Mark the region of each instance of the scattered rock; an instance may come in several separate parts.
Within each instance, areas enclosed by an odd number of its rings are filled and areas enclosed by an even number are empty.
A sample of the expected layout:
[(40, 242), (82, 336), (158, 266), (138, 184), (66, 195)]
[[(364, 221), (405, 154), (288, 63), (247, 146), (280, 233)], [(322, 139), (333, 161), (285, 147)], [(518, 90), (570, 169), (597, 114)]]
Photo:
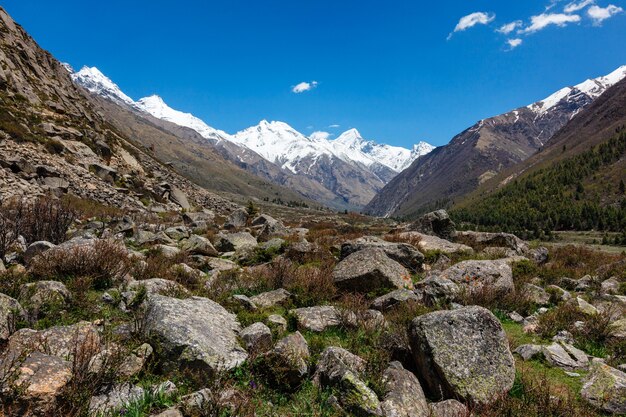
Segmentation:
[(587, 401), (595, 407), (607, 413), (622, 414), (626, 414), (626, 373), (611, 367), (607, 365), (598, 363), (593, 365), (590, 372), (587, 376), (581, 391), (581, 396)]
[(0, 293), (0, 342), (5, 342), (15, 330), (17, 322), (20, 320), (26, 319), (26, 313), (18, 301), (4, 294)]
[(71, 300), (71, 293), (62, 282), (55, 281), (39, 281), (23, 284), (20, 288), (19, 301), (27, 310), (32, 319), (43, 317), (49, 312), (55, 312), (56, 309), (62, 309), (67, 307)]
[(619, 280), (615, 277), (611, 277), (601, 283), (601, 288), (600, 290), (601, 294), (605, 295), (610, 294), (619, 294), (620, 284)]
[(382, 381), (386, 394), (381, 404), (381, 408), (384, 416), (405, 417), (430, 417), (431, 411), (421, 386), (416, 376), (412, 373), (404, 369), (400, 362), (392, 362), (383, 374)]
[(401, 243), (389, 242), (377, 237), (371, 236), (367, 236), (343, 243), (341, 247), (341, 260), (356, 252), (366, 249), (375, 248), (382, 249), (388, 257), (394, 260), (410, 270), (421, 270), (424, 259), (424, 255), (413, 246), (406, 243)]
[(329, 328), (341, 326), (342, 322), (342, 315), (340, 310), (333, 306), (317, 306), (313, 307), (301, 308), (290, 311), (296, 317), (298, 328), (318, 332), (322, 332)]
[(29, 245), (27, 249), (24, 253), (23, 258), (26, 265), (30, 264), (33, 258), (38, 255), (47, 251), (47, 250), (57, 247), (53, 243), (46, 241), (38, 241)]
[(258, 322), (243, 329), (240, 334), (241, 339), (245, 342), (246, 348), (250, 354), (257, 354), (267, 352), (272, 347), (272, 333), (269, 327), (262, 323)]
[(472, 231), (463, 231), (455, 233), (455, 241), (464, 243), (476, 249), (478, 248), (491, 247), (505, 247), (514, 251), (518, 255), (522, 255), (528, 252), (529, 249), (527, 243), (512, 234), (499, 232), (499, 233), (478, 232)]
[(144, 393), (144, 388), (127, 383), (124, 384), (116, 385), (106, 392), (94, 396), (90, 399), (89, 406), (89, 415), (94, 416), (106, 414), (109, 414), (120, 409), (125, 405), (132, 402), (137, 401), (143, 397)]
[(231, 213), (228, 217), (223, 227), (228, 230), (244, 227), (247, 225), (248, 220), (249, 216), (247, 210), (243, 208), (239, 208)]
[(404, 288), (413, 289), (410, 273), (404, 267), (397, 262), (389, 258), (382, 249), (376, 248), (370, 248), (353, 253), (341, 261), (335, 268), (333, 272), (333, 279), (336, 285), (341, 289), (350, 291), (367, 293), (385, 288)]
[(287, 330), (288, 325), (287, 320), (283, 317), (277, 314), (271, 314), (267, 319), (267, 323), (270, 328), (273, 328), (283, 332)]
[(513, 280), (511, 267), (506, 263), (502, 261), (480, 260), (469, 260), (460, 262), (441, 272), (436, 273), (439, 277), (448, 279), (467, 291), (471, 293), (478, 293), (484, 290), (502, 294), (510, 293), (515, 290)]
[(417, 232), (404, 232), (400, 234), (400, 238), (411, 238), (419, 241), (417, 246), (421, 251), (428, 252), (440, 252), (448, 255), (466, 253), (473, 253), (474, 251), (471, 247), (463, 244), (450, 242), (450, 241), (434, 236)]
[(453, 399), (448, 400), (432, 403), (431, 402), (430, 406), (432, 413), (432, 417), (465, 417), (469, 415), (467, 407), (463, 404), (458, 401)]
[(598, 314), (598, 310), (592, 305), (580, 297), (576, 297), (568, 301), (568, 303), (575, 307), (581, 312), (585, 314), (592, 315)]
[(525, 344), (517, 347), (514, 352), (518, 354), (526, 361), (530, 360), (536, 357), (543, 352), (543, 348), (541, 345), (529, 344)]
[(456, 299), (461, 292), (461, 290), (459, 286), (449, 279), (440, 276), (436, 274), (432, 274), (424, 280), (420, 281), (416, 284), (415, 293), (422, 301), (424, 303), (428, 305), (435, 305), (448, 303)]
[(420, 373), (426, 383), (428, 391), (434, 396), (442, 395), (446, 398), (461, 398), (474, 403), (489, 403), (512, 387), (515, 376), (514, 360), (509, 349), (507, 338), (498, 319), (487, 309), (476, 306), (470, 306), (451, 311), (441, 311), (425, 314), (414, 319), (409, 328), (409, 338), (414, 358)]
[(308, 363), (310, 356), (307, 342), (299, 332), (295, 332), (280, 340), (273, 349), (261, 356), (258, 365), (261, 372), (268, 377), (269, 382), (288, 390), (296, 390), (302, 382), (308, 373)]
[[(580, 369), (585, 369), (589, 363), (588, 359), (584, 353), (579, 354), (580, 351), (574, 350), (573, 346), (556, 342), (543, 347), (542, 351), (547, 362), (553, 366), (572, 371)], [(571, 352), (576, 352), (576, 358), (574, 355), (570, 355)], [(566, 350), (566, 346), (569, 348)]]
[(523, 292), (528, 298), (531, 302), (537, 305), (542, 306), (548, 305), (550, 301), (550, 295), (542, 288), (534, 284), (526, 283), (523, 287)]
[(409, 230), (416, 231), (429, 235), (434, 235), (446, 240), (450, 240), (454, 235), (456, 233), (454, 224), (445, 210), (439, 210), (425, 214), (409, 226)]
[(279, 305), (287, 305), (292, 299), (292, 295), (286, 290), (281, 288), (279, 289), (259, 294), (249, 298), (257, 307), (262, 308), (267, 308)]
[(416, 292), (406, 289), (398, 289), (377, 298), (371, 303), (370, 307), (375, 310), (384, 311), (388, 310), (399, 305), (406, 303), (414, 303), (419, 301), (419, 297), (414, 293)]
[(161, 278), (153, 278), (149, 279), (133, 281), (128, 284), (128, 290), (133, 291), (138, 291), (142, 287), (146, 288), (146, 294), (153, 294), (168, 295), (174, 293), (184, 294), (188, 293), (185, 287), (178, 283), (177, 282)]
[(213, 256), (217, 256), (218, 252), (207, 238), (193, 234), (182, 245), (182, 249), (190, 254), (194, 255)]
[(215, 243), (215, 248), (221, 252), (229, 252), (244, 248), (257, 247), (257, 240), (250, 233), (246, 232), (236, 232), (238, 233), (222, 234), (218, 235), (217, 240)]
[(154, 341), (154, 345), (159, 346), (158, 352), (164, 356), (160, 359), (168, 366), (188, 366), (214, 373), (220, 370), (229, 370), (241, 364), (247, 358), (247, 354), (238, 343), (237, 337), (240, 330), (240, 325), (233, 314), (227, 312), (223, 307), (209, 299), (200, 297), (193, 297), (183, 300), (157, 295), (151, 295), (148, 299), (143, 332), (148, 339)]

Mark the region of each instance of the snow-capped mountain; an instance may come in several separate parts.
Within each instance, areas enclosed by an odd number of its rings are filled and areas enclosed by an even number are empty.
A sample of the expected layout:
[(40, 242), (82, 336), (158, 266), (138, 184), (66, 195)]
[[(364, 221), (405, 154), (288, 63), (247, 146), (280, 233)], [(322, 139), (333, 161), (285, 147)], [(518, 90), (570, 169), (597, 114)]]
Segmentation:
[(532, 104), (500, 115), (482, 120), (454, 137), (447, 145), (438, 148), (416, 161), (389, 182), (364, 209), (369, 213), (384, 216), (409, 216), (458, 201), (501, 171), (525, 160), (549, 144), (552, 137), (574, 117), (590, 105), (608, 89), (626, 77), (626, 66), (622, 66), (609, 74), (561, 89), (547, 97)]
[(200, 119), (189, 113), (185, 113), (171, 108), (164, 102), (162, 98), (156, 95), (152, 95), (138, 100), (135, 104), (137, 108), (159, 119), (171, 122), (180, 126), (191, 128), (207, 139), (221, 140), (225, 139), (229, 136), (226, 132), (213, 128)]
[(577, 101), (582, 97), (593, 100), (600, 96), (609, 88), (626, 77), (626, 64), (607, 75), (593, 79), (589, 79), (572, 87), (566, 87), (559, 90), (548, 97), (526, 107), (539, 115), (543, 115), (564, 101)]
[[(334, 140), (328, 138), (329, 134), (304, 135), (284, 122), (263, 120), (258, 125), (243, 130), (233, 135), (212, 127), (192, 114), (179, 111), (170, 107), (158, 96), (154, 95), (135, 101), (128, 96), (111, 80), (94, 67), (85, 67), (72, 75), (73, 80), (94, 94), (144, 114), (194, 130), (219, 151), (224, 157), (255, 174), (284, 185), (290, 183), (307, 197), (332, 206), (344, 208), (361, 208), (391, 179), (416, 159), (434, 149), (431, 145), (421, 141), (410, 149), (381, 144), (363, 139), (356, 129), (348, 130)], [(288, 176), (305, 177), (304, 182)], [(285, 175), (279, 175), (276, 170), (282, 171)]]
[[(113, 82), (95, 67), (90, 67), (84, 66), (79, 72), (71, 73), (72, 80), (89, 91), (97, 95), (117, 103), (131, 106), (135, 106), (135, 102), (128, 96)], [(67, 65), (64, 65), (66, 69), (71, 70), (71, 66)]]

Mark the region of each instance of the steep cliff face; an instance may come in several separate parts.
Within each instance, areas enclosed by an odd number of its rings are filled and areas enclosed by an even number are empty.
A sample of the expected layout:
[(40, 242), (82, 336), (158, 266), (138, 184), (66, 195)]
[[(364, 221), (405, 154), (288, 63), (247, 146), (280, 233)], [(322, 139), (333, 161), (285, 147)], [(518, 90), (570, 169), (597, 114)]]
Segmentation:
[(596, 100), (610, 87), (626, 76), (626, 67), (621, 67), (609, 75), (586, 81), (576, 86), (562, 89), (545, 99), (501, 115), (483, 120), (453, 138), (450, 143), (419, 159), (385, 186), (366, 207), (365, 212), (381, 216), (410, 216), (456, 201), (474, 190), (481, 184), (505, 169), (525, 160), (548, 144), (553, 136), (576, 115)]

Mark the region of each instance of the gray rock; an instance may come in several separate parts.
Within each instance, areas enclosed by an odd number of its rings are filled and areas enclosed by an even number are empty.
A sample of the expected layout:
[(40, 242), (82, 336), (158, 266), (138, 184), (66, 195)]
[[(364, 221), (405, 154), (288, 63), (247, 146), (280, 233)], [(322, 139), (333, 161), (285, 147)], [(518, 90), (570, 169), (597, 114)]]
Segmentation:
[(28, 312), (29, 316), (33, 319), (43, 317), (51, 310), (66, 308), (70, 304), (71, 296), (70, 292), (63, 283), (56, 281), (39, 281), (23, 284), (20, 288), (20, 293), (18, 299)]
[(9, 337), (14, 332), (18, 321), (26, 319), (26, 313), (18, 301), (4, 294), (0, 293), (0, 342), (5, 342)]
[(619, 294), (620, 284), (619, 280), (615, 277), (611, 277), (601, 283), (601, 287), (600, 291), (602, 295), (611, 294)]
[(441, 311), (425, 314), (414, 319), (409, 326), (409, 339), (412, 351), (419, 373), (424, 379), (428, 391), (435, 397), (442, 395), (446, 398), (459, 398), (476, 403), (489, 403), (512, 387), (515, 376), (514, 360), (509, 348), (506, 335), (498, 319), (487, 309), (475, 306), (449, 311)]
[(607, 365), (598, 363), (593, 365), (590, 372), (587, 376), (581, 391), (581, 396), (587, 401), (595, 407), (604, 412), (619, 415), (626, 414), (626, 373)]
[(508, 316), (511, 320), (518, 324), (523, 322), (525, 318), (515, 311), (512, 312), (508, 314)]
[(420, 232), (429, 235), (434, 235), (444, 239), (450, 240), (455, 235), (455, 225), (445, 210), (439, 210), (425, 214), (409, 226), (409, 230)]
[(257, 247), (257, 242), (256, 238), (247, 232), (237, 232), (239, 233), (222, 234), (218, 235), (215, 244), (215, 248), (221, 252), (229, 252), (244, 248)]
[(562, 288), (558, 286), (554, 285), (550, 285), (546, 287), (546, 288), (549, 293), (553, 293), (557, 299), (558, 300), (562, 301), (566, 301), (572, 298), (571, 294), (569, 292)]
[(381, 416), (382, 412), (379, 401), (375, 393), (360, 379), (360, 374), (365, 370), (365, 361), (359, 357), (342, 348), (336, 347), (327, 347), (320, 357), (314, 377), (315, 382), (324, 387), (333, 387), (339, 391), (339, 401), (343, 407), (354, 415), (365, 416)]
[(542, 288), (533, 284), (525, 283), (522, 290), (524, 295), (532, 302), (537, 305), (544, 306), (549, 304), (550, 299), (550, 295)]
[(492, 291), (496, 293), (506, 294), (515, 290), (512, 275), (512, 268), (503, 261), (477, 260), (469, 260), (460, 262), (441, 272), (437, 273), (439, 277), (448, 279), (455, 283), (470, 293), (479, 293), (482, 291)]
[(370, 307), (375, 310), (384, 311), (403, 304), (408, 303), (415, 303), (419, 302), (419, 297), (414, 293), (416, 292), (406, 289), (398, 289), (379, 297), (372, 301)]
[(329, 386), (338, 385), (345, 373), (350, 371), (357, 375), (362, 374), (365, 370), (366, 363), (363, 359), (340, 347), (335, 347), (331, 346), (326, 348), (321, 354), (316, 367), (316, 371), (313, 378), (316, 384), (323, 386)]
[(270, 383), (288, 390), (296, 390), (308, 374), (308, 364), (310, 357), (308, 345), (305, 339), (298, 331), (280, 340), (272, 350), (261, 356), (258, 365), (261, 372), (267, 376)]
[(468, 410), (466, 406), (458, 401), (453, 399), (448, 400), (432, 403), (431, 402), (430, 406), (432, 413), (432, 417), (467, 417), (470, 415)]
[(159, 251), (162, 255), (166, 257), (171, 258), (175, 257), (181, 253), (180, 249), (174, 246), (160, 244), (153, 247)]
[(53, 243), (46, 241), (37, 241), (30, 244), (26, 250), (23, 255), (24, 262), (28, 265), (32, 260), (36, 256), (47, 251), (47, 250), (57, 247)]
[(286, 331), (288, 326), (287, 320), (283, 317), (281, 315), (275, 314), (271, 314), (267, 319), (267, 323), (270, 328), (273, 328), (279, 331)]
[(571, 305), (577, 309), (582, 313), (590, 315), (594, 315), (599, 313), (597, 309), (582, 298), (581, 297), (577, 297), (569, 300), (567, 303)]
[(228, 370), (237, 367), (247, 358), (247, 354), (238, 343), (237, 337), (240, 330), (240, 325), (234, 315), (228, 312), (218, 304), (206, 298), (194, 297), (182, 300), (158, 295), (151, 295), (148, 299), (143, 332), (148, 339), (153, 341), (153, 345), (160, 347), (156, 351), (163, 354), (162, 361), (168, 366), (188, 366), (214, 373), (221, 370)]
[(377, 237), (371, 236), (367, 236), (343, 243), (341, 247), (341, 259), (344, 259), (350, 255), (361, 250), (375, 248), (382, 249), (388, 257), (394, 260), (410, 270), (421, 270), (424, 259), (424, 255), (412, 245), (405, 243), (401, 243), (389, 242)]
[(180, 241), (180, 240), (188, 238), (191, 234), (189, 229), (185, 226), (171, 226), (173, 227), (168, 227), (164, 232), (169, 238), (175, 241)]
[(415, 293), (425, 304), (430, 305), (444, 304), (455, 300), (461, 292), (461, 288), (451, 280), (440, 276), (436, 274), (432, 274), (424, 280), (420, 281), (416, 284)]
[(171, 187), (168, 198), (169, 200), (178, 205), (185, 210), (190, 210), (191, 206), (187, 198), (187, 197), (183, 191), (176, 187)]
[(118, 410), (129, 403), (140, 400), (144, 394), (144, 388), (127, 383), (123, 384), (115, 385), (108, 391), (92, 397), (89, 403), (89, 416), (96, 416), (113, 412)]
[(194, 255), (213, 256), (217, 256), (218, 252), (207, 238), (193, 234), (182, 244), (182, 249), (190, 254)]
[(15, 390), (20, 393), (17, 402), (17, 409), (10, 410), (17, 413), (7, 415), (21, 415), (44, 416), (55, 415), (58, 410), (58, 402), (67, 384), (72, 378), (72, 363), (56, 356), (35, 351), (31, 353), (17, 365), (12, 367), (0, 366), (0, 381), (4, 382), (0, 387), (1, 391), (10, 390)]
[(257, 307), (262, 308), (267, 308), (279, 305), (285, 305), (289, 304), (292, 299), (292, 294), (286, 290), (281, 288), (279, 289), (259, 294), (249, 298)]
[(458, 242), (464, 243), (475, 248), (494, 247), (505, 247), (514, 250), (517, 255), (522, 255), (528, 252), (529, 248), (527, 243), (512, 234), (499, 232), (500, 233), (477, 232), (471, 231), (456, 232), (455, 240)]
[(248, 220), (249, 216), (247, 210), (243, 208), (241, 208), (232, 212), (228, 217), (223, 227), (226, 229), (234, 229), (244, 227), (247, 225)]
[(581, 369), (585, 369), (588, 365), (588, 360), (585, 356), (585, 361), (580, 361), (571, 355), (565, 348), (566, 344), (556, 343), (543, 347), (543, 353), (546, 360), (550, 365), (571, 371)]
[(214, 213), (206, 211), (201, 211), (199, 212), (185, 212), (183, 215), (183, 219), (186, 225), (192, 228), (197, 229), (205, 229), (211, 224), (213, 224), (215, 216)]
[(241, 339), (245, 342), (246, 348), (250, 354), (257, 354), (267, 352), (272, 347), (272, 333), (269, 327), (262, 323), (258, 322), (243, 329), (240, 334)]
[(316, 307), (311, 307), (295, 309), (290, 312), (296, 317), (298, 328), (316, 332), (322, 332), (330, 328), (339, 327), (342, 323), (342, 315), (340, 310), (333, 306), (314, 306)]
[(547, 262), (549, 256), (549, 252), (547, 248), (543, 247), (538, 247), (538, 248), (530, 250), (528, 254), (529, 258), (534, 262), (537, 264), (542, 264), (546, 262)]
[(467, 253), (473, 253), (474, 251), (471, 247), (463, 244), (451, 242), (447, 240), (434, 236), (417, 232), (405, 232), (400, 234), (400, 237), (405, 238), (419, 239), (417, 246), (421, 251), (430, 252), (437, 251), (447, 255)]
[(430, 417), (431, 411), (421, 386), (416, 376), (409, 371), (405, 370), (403, 366), (398, 362), (392, 362), (383, 374), (382, 381), (386, 394), (381, 404), (381, 408), (384, 416), (389, 417)]
[(543, 348), (541, 345), (529, 344), (525, 344), (517, 347), (514, 352), (518, 354), (526, 361), (533, 359), (539, 355), (543, 352)]
[(128, 378), (137, 374), (141, 371), (148, 360), (153, 355), (153, 350), (152, 346), (146, 343), (143, 343), (126, 357), (121, 363), (118, 372), (122, 376)]
[(335, 285), (341, 289), (349, 291), (367, 293), (385, 288), (404, 288), (413, 289), (410, 273), (399, 263), (389, 258), (383, 250), (378, 248), (369, 248), (354, 253), (350, 255), (337, 264), (333, 272), (333, 278)]
[(257, 305), (248, 297), (244, 295), (238, 294), (236, 294), (232, 296), (232, 298), (246, 309), (252, 311), (257, 310)]
[(187, 289), (177, 282), (161, 278), (151, 278), (151, 279), (131, 281), (126, 288), (131, 291), (138, 291), (141, 287), (145, 287), (147, 294), (155, 294), (166, 295), (174, 293), (180, 293), (184, 294), (188, 293)]
[(256, 218), (252, 221), (252, 226), (260, 226), (258, 232), (258, 238), (261, 240), (265, 240), (269, 239), (274, 236), (281, 236), (287, 234), (288, 230), (281, 222), (275, 219), (268, 215), (264, 214)]

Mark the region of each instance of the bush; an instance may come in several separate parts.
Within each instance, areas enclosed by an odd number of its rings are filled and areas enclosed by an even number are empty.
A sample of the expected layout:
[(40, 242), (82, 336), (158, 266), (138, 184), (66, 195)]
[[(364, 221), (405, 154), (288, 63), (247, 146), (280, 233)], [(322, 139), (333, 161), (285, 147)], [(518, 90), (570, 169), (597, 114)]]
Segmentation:
[(24, 200), (15, 200), (2, 205), (0, 209), (0, 255), (4, 255), (10, 244), (19, 236), (23, 236), (27, 243), (43, 240), (58, 244), (64, 241), (69, 228), (77, 218), (79, 213), (66, 202), (48, 197), (41, 197), (32, 202), (28, 202)]
[(34, 258), (31, 267), (31, 274), (38, 279), (54, 279), (65, 282), (74, 277), (90, 277), (94, 289), (107, 289), (126, 275), (131, 269), (131, 264), (125, 247), (120, 243), (109, 240), (95, 240), (93, 244), (80, 245), (64, 249), (52, 249)]

